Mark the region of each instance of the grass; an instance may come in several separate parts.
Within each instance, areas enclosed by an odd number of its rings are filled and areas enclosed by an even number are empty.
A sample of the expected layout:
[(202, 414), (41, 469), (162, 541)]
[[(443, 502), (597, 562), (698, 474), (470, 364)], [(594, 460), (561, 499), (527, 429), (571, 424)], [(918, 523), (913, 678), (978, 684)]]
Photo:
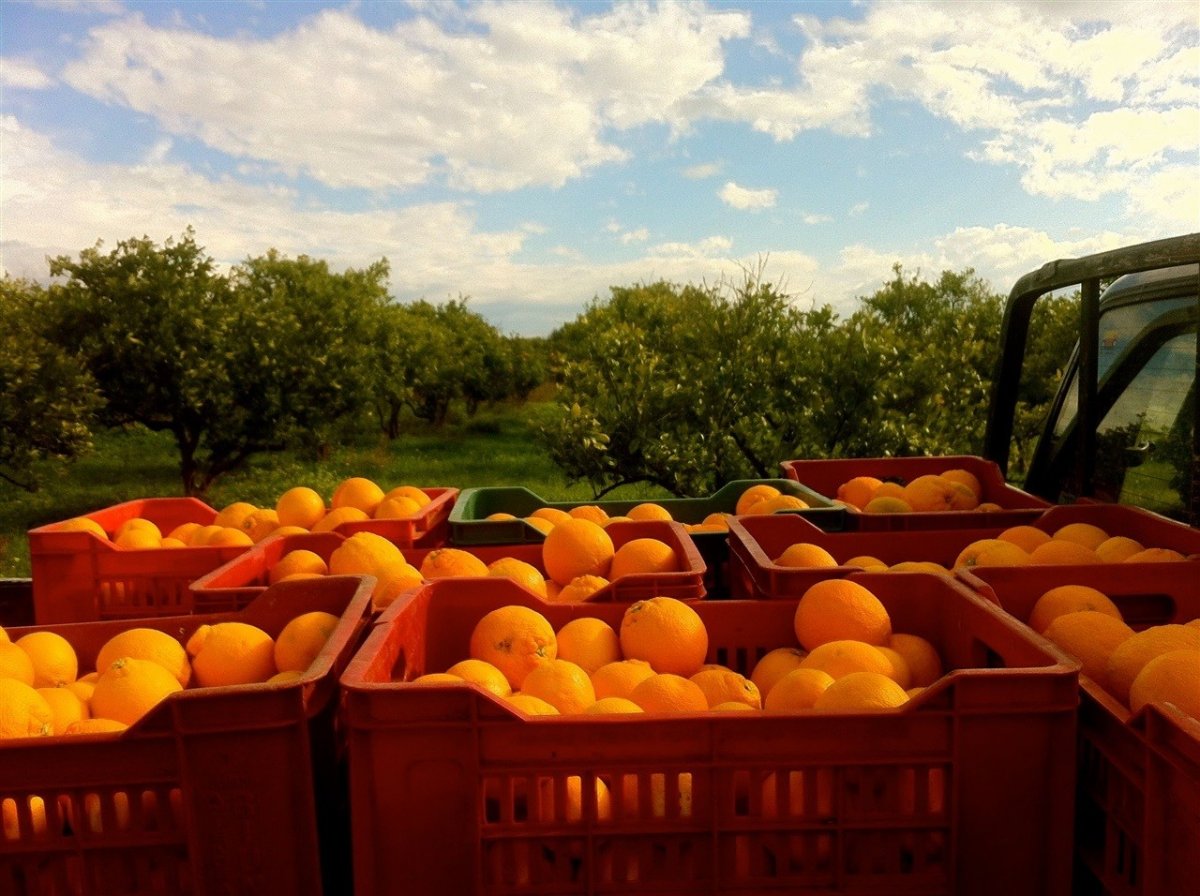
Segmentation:
[[(426, 487), (525, 486), (547, 500), (589, 500), (594, 496), (587, 483), (570, 484), (533, 437), (551, 407), (543, 402), (483, 412), (472, 419), (451, 423), (439, 430), (419, 428), (392, 442), (367, 435), (340, 441), (323, 459), (293, 451), (254, 456), (249, 466), (217, 482), (204, 499), (216, 509), (238, 500), (271, 507), (282, 492), (295, 485), (308, 485), (328, 497), (340, 480), (352, 475), (367, 476), (386, 488), (406, 483)], [(64, 469), (46, 470), (41, 490), (31, 493), (0, 483), (0, 578), (30, 576), (26, 530), (137, 498), (182, 496), (177, 456), (170, 434), (152, 432), (139, 427), (98, 433), (95, 450)], [(667, 494), (651, 486), (629, 486), (606, 495), (606, 500), (663, 497)]]

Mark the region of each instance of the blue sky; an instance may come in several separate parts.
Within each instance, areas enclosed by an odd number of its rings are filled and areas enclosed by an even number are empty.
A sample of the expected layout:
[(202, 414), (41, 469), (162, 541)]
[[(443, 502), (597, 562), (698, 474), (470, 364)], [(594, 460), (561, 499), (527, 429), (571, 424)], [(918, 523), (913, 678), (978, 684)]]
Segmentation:
[(118, 0), (4, 0), (0, 28), (0, 268), (15, 276), (47, 280), (46, 257), (145, 234), (160, 243), (194, 226), (199, 243), (223, 266), (276, 249), (325, 259), (337, 270), (389, 259), (392, 291), (399, 300), (469, 297), (470, 305), (507, 333), (545, 334), (613, 286), (652, 281), (735, 283), (758, 267), (802, 303), (830, 304), (845, 314), (889, 277), (893, 263), (926, 275), (972, 267), (1003, 293), (1021, 273), (1047, 260), (1200, 229), (1200, 9), (1195, 2), (630, 2), (123, 2)]

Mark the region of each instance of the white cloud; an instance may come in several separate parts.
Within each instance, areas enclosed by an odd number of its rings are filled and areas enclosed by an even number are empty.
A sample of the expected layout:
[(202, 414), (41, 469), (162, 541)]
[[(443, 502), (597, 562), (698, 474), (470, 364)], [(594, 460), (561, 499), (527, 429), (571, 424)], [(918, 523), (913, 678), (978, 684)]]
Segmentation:
[(41, 90), (50, 87), (54, 83), (52, 78), (44, 72), (35, 64), (27, 60), (6, 56), (0, 58), (0, 86), (6, 89)]
[(856, 217), (860, 216), (870, 209), (870, 203), (866, 201), (862, 201), (851, 206), (848, 210), (848, 215), (851, 217)]
[(832, 222), (832, 217), (826, 214), (812, 213), (805, 213), (802, 218), (804, 223), (810, 225), (815, 225)]
[(687, 179), (698, 180), (707, 179), (718, 175), (722, 169), (721, 163), (703, 163), (694, 165), (684, 169), (683, 174)]
[(648, 241), (649, 236), (649, 232), (647, 228), (643, 227), (635, 230), (624, 232), (619, 237), (621, 244), (626, 245)]
[(741, 210), (757, 210), (774, 207), (777, 201), (777, 190), (771, 189), (752, 189), (743, 187), (731, 181), (725, 183), (718, 193), (721, 200), (731, 207)]

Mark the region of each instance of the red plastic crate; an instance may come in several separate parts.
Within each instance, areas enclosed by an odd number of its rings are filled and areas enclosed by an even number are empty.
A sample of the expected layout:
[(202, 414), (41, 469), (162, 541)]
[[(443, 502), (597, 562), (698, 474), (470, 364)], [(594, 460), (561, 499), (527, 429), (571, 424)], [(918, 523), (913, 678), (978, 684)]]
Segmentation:
[[(338, 700), (337, 681), (364, 633), (372, 580), (346, 576), (281, 583), (238, 614), (161, 617), (137, 623), (165, 631), (185, 641), (198, 626), (231, 618), (249, 622), (276, 636), (287, 621), (302, 612), (321, 609), (342, 617), (335, 631), (310, 668), (296, 682), (184, 690), (172, 695), (126, 731), (116, 734), (0, 741), (0, 799), (15, 807), (19, 830), (0, 836), (0, 892), (25, 896), (124, 896), (234, 893), (313, 894), (341, 892), (349, 874), (344, 744), (334, 724)], [(59, 632), (74, 644), (83, 668), (90, 668), (102, 644), (130, 623), (111, 620), (39, 627)], [(44, 832), (32, 829), (28, 808), (33, 795), (44, 800), (47, 822)], [(13, 629), (13, 639), (36, 629)]]
[[(658, 538), (672, 547), (680, 562), (680, 572), (624, 575), (588, 598), (588, 602), (631, 601), (660, 595), (695, 601), (705, 596), (705, 564), (694, 542), (681, 524), (667, 521), (631, 521), (611, 524), (607, 529), (616, 548), (636, 538), (649, 537)], [(242, 606), (268, 585), (270, 571), (287, 552), (298, 549), (311, 550), (327, 560), (344, 539), (340, 532), (288, 535), (266, 539), (245, 553), (198, 579), (192, 585), (195, 605), (211, 611)], [(458, 548), (476, 556), (488, 564), (503, 557), (513, 557), (529, 563), (545, 574), (541, 544), (462, 546)], [(410, 564), (419, 568), (425, 558), (435, 547), (400, 547)]]
[[(951, 671), (901, 710), (859, 714), (700, 714), (587, 717), (525, 717), (476, 686), (411, 684), (420, 673), (443, 670), (467, 655), (470, 632), (482, 614), (508, 603), (538, 608), (556, 628), (579, 616), (598, 616), (617, 626), (627, 604), (545, 604), (510, 582), (438, 581), (401, 598), (385, 612), (342, 678), (350, 757), (355, 890), (359, 894), (639, 893), (744, 894), (774, 892), (972, 894), (1063, 894), (1069, 888), (1077, 667), (993, 605), (946, 577), (873, 575), (860, 578), (887, 605), (896, 629), (923, 635), (937, 645)], [(703, 601), (695, 604), (710, 633), (709, 658), (748, 674), (759, 657), (775, 647), (794, 643), (795, 601)], [(594, 781), (604, 781), (612, 800), (611, 815), (599, 817)], [(583, 796), (581, 817), (572, 817), (562, 808), (573, 785)], [(764, 806), (764, 790), (777, 795), (778, 813)], [(636, 781), (638, 800), (617, 798)]]
[[(192, 612), (190, 582), (246, 551), (244, 546), (209, 546), (144, 549), (121, 549), (88, 532), (63, 531), (61, 522), (28, 530), (35, 619), (43, 624), (173, 615)], [(212, 524), (218, 511), (196, 498), (147, 498), (125, 502), (86, 514), (111, 534), (125, 521), (139, 516), (151, 520), (165, 533), (184, 523)]]
[[(780, 466), (787, 477), (830, 499), (836, 499), (838, 487), (855, 476), (868, 476), (905, 483), (925, 474), (939, 474), (951, 469), (964, 469), (975, 475), (983, 487), (982, 501), (1000, 505), (999, 511), (944, 511), (901, 513), (864, 513), (853, 507), (847, 507), (847, 526), (863, 529), (910, 529), (943, 528), (956, 525), (973, 526), (1008, 526), (1027, 522), (1051, 505), (1046, 501), (1007, 483), (995, 462), (974, 455), (947, 455), (941, 456), (887, 457), (784, 461)], [(975, 523), (976, 517), (984, 517), (985, 522)]]
[[(1152, 705), (1135, 714), (1084, 674), (1080, 676), (1081, 691), (1076, 804), (1076, 890), (1081, 893), (1101, 893), (1107, 896), (1171, 896), (1194, 891), (1200, 878), (1200, 722)], [(977, 569), (961, 577), (1020, 621), (1027, 621), (1036, 601), (1047, 589), (1068, 584), (1087, 585), (1101, 590), (1116, 603), (1127, 623), (1139, 630), (1157, 624), (1186, 622), (1200, 617), (1200, 577), (1190, 563), (1183, 575), (1176, 564), (1134, 564), (1097, 567), (1044, 567), (1040, 578), (1012, 574), (1020, 570), (1001, 568)]]

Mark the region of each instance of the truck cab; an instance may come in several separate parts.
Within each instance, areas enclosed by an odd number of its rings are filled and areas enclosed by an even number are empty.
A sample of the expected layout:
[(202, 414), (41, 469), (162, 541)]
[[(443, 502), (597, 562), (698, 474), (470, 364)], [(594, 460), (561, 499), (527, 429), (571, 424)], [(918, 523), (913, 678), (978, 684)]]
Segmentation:
[(1001, 353), (994, 382), (984, 452), (1008, 474), (1009, 450), (1031, 312), (1037, 299), (1061, 290), (1078, 289), (1080, 296), (1079, 336), (1024, 480), (1025, 490), (1058, 504), (1087, 500), (1137, 505), (1194, 526), (1200, 523), (1200, 443), (1197, 438), (1200, 403), (1196, 390), (1200, 307), (1200, 237), (1197, 233), (1049, 264), (1019, 279), (1009, 296), (1001, 333)]

